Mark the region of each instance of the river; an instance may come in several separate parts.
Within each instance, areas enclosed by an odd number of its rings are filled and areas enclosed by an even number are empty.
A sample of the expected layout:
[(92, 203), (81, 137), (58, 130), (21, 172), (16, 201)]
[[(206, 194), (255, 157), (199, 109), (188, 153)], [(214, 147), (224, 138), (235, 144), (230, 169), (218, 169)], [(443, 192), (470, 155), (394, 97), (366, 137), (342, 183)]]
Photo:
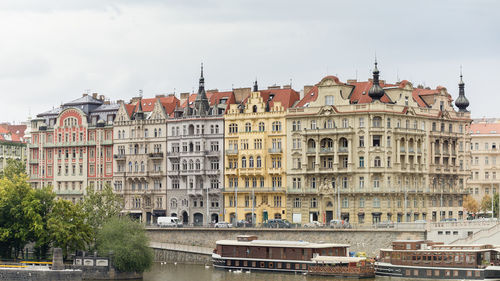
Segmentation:
[[(257, 272), (255, 271), (248, 273), (235, 273), (222, 270), (211, 267), (207, 268), (204, 265), (168, 264), (163, 265), (159, 264), (155, 264), (149, 271), (144, 274), (144, 281), (227, 281), (282, 281), (319, 281), (334, 280), (338, 281), (347, 280), (351, 281), (356, 279), (346, 279), (326, 277), (316, 276), (307, 276), (300, 274), (276, 273)], [(377, 277), (377, 281), (387, 281), (391, 278), (385, 277)], [(375, 279), (363, 279), (370, 281)]]

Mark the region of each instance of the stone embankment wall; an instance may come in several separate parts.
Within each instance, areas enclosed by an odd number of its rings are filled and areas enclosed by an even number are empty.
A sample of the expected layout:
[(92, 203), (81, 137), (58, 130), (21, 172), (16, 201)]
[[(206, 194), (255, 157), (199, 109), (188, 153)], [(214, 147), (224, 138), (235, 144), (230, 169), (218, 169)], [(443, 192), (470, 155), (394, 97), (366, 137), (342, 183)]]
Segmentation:
[(15, 281), (19, 280), (26, 281), (74, 281), (82, 281), (82, 271), (51, 270), (34, 270), (28, 269), (6, 268), (0, 268), (0, 281)]
[(208, 255), (197, 253), (186, 252), (173, 250), (163, 249), (158, 249), (154, 248), (154, 262), (163, 262), (172, 263), (177, 262), (183, 264), (209, 264), (213, 261), (211, 255)]
[[(235, 239), (237, 235), (256, 235), (259, 239), (268, 240), (292, 240), (296, 241), (300, 240), (312, 242), (327, 242), (347, 244), (351, 244), (351, 251), (359, 252), (357, 251), (365, 252), (370, 256), (377, 256), (380, 248), (389, 248), (393, 240), (412, 239), (426, 239), (426, 230), (396, 230), (392, 229), (376, 230), (357, 230), (315, 229), (260, 229), (232, 228), (226, 229), (204, 228), (147, 228), (147, 234), (152, 242), (158, 242), (214, 248), (217, 240), (229, 239), (230, 240)], [(186, 253), (182, 254), (178, 254), (178, 259), (182, 258), (187, 261), (192, 253)], [(176, 253), (167, 250), (169, 259), (164, 261), (175, 260)]]

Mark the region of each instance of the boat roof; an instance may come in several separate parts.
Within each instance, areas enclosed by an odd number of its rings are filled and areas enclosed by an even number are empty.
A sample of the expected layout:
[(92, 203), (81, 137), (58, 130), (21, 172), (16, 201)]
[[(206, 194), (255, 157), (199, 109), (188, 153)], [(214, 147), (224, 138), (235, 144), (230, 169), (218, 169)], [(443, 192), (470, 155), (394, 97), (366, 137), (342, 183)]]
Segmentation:
[(363, 260), (366, 260), (366, 257), (354, 257), (334, 256), (318, 256), (313, 258), (312, 257), (312, 261), (326, 263), (330, 263), (334, 264), (339, 263), (347, 263), (356, 262), (356, 263)]
[(314, 243), (303, 241), (293, 241), (271, 240), (258, 240), (248, 241), (226, 240), (220, 240), (216, 241), (217, 245), (252, 246), (280, 247), (301, 248), (319, 248), (342, 247), (351, 247), (347, 244), (325, 243)]

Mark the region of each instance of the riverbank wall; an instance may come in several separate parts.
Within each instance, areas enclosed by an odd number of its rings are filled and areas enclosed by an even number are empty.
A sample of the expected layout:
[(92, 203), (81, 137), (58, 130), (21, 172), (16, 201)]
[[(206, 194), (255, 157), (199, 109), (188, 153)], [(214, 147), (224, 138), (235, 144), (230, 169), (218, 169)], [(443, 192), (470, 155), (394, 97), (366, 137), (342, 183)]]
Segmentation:
[[(347, 244), (351, 245), (350, 251), (359, 252), (366, 252), (368, 256), (374, 256), (378, 255), (381, 248), (390, 248), (392, 241), (408, 239), (411, 240), (422, 240), (426, 239), (426, 231), (421, 229), (415, 230), (383, 229), (372, 229), (368, 230), (360, 229), (269, 229), (247, 228), (229, 228), (225, 229), (217, 228), (147, 228), (147, 234), (151, 242), (204, 247), (214, 249), (216, 240), (234, 239), (239, 235), (256, 235), (259, 239), (268, 240), (284, 240), (318, 242), (322, 241), (326, 242)], [(166, 261), (196, 261), (195, 253), (191, 253), (180, 250), (168, 249), (162, 251)], [(158, 250), (158, 255), (160, 255), (160, 250)]]
[(52, 281), (82, 281), (82, 271), (76, 270), (72, 271), (68, 270), (58, 270), (40, 269), (18, 268), (0, 268), (0, 281), (40, 281), (45, 281), (43, 280)]

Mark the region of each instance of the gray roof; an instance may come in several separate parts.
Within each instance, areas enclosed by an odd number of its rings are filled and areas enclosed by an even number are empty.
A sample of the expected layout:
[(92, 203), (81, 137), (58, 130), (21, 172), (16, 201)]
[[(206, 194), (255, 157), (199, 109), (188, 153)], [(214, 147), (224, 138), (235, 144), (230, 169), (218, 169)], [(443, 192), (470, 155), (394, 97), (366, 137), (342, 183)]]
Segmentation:
[(114, 104), (104, 104), (91, 111), (94, 112), (112, 111), (118, 110), (120, 106), (120, 105), (116, 103)]
[(99, 105), (103, 103), (101, 100), (94, 99), (92, 96), (88, 95), (87, 96), (83, 96), (79, 98), (64, 104), (62, 105), (65, 106), (79, 105), (86, 104), (97, 104)]

